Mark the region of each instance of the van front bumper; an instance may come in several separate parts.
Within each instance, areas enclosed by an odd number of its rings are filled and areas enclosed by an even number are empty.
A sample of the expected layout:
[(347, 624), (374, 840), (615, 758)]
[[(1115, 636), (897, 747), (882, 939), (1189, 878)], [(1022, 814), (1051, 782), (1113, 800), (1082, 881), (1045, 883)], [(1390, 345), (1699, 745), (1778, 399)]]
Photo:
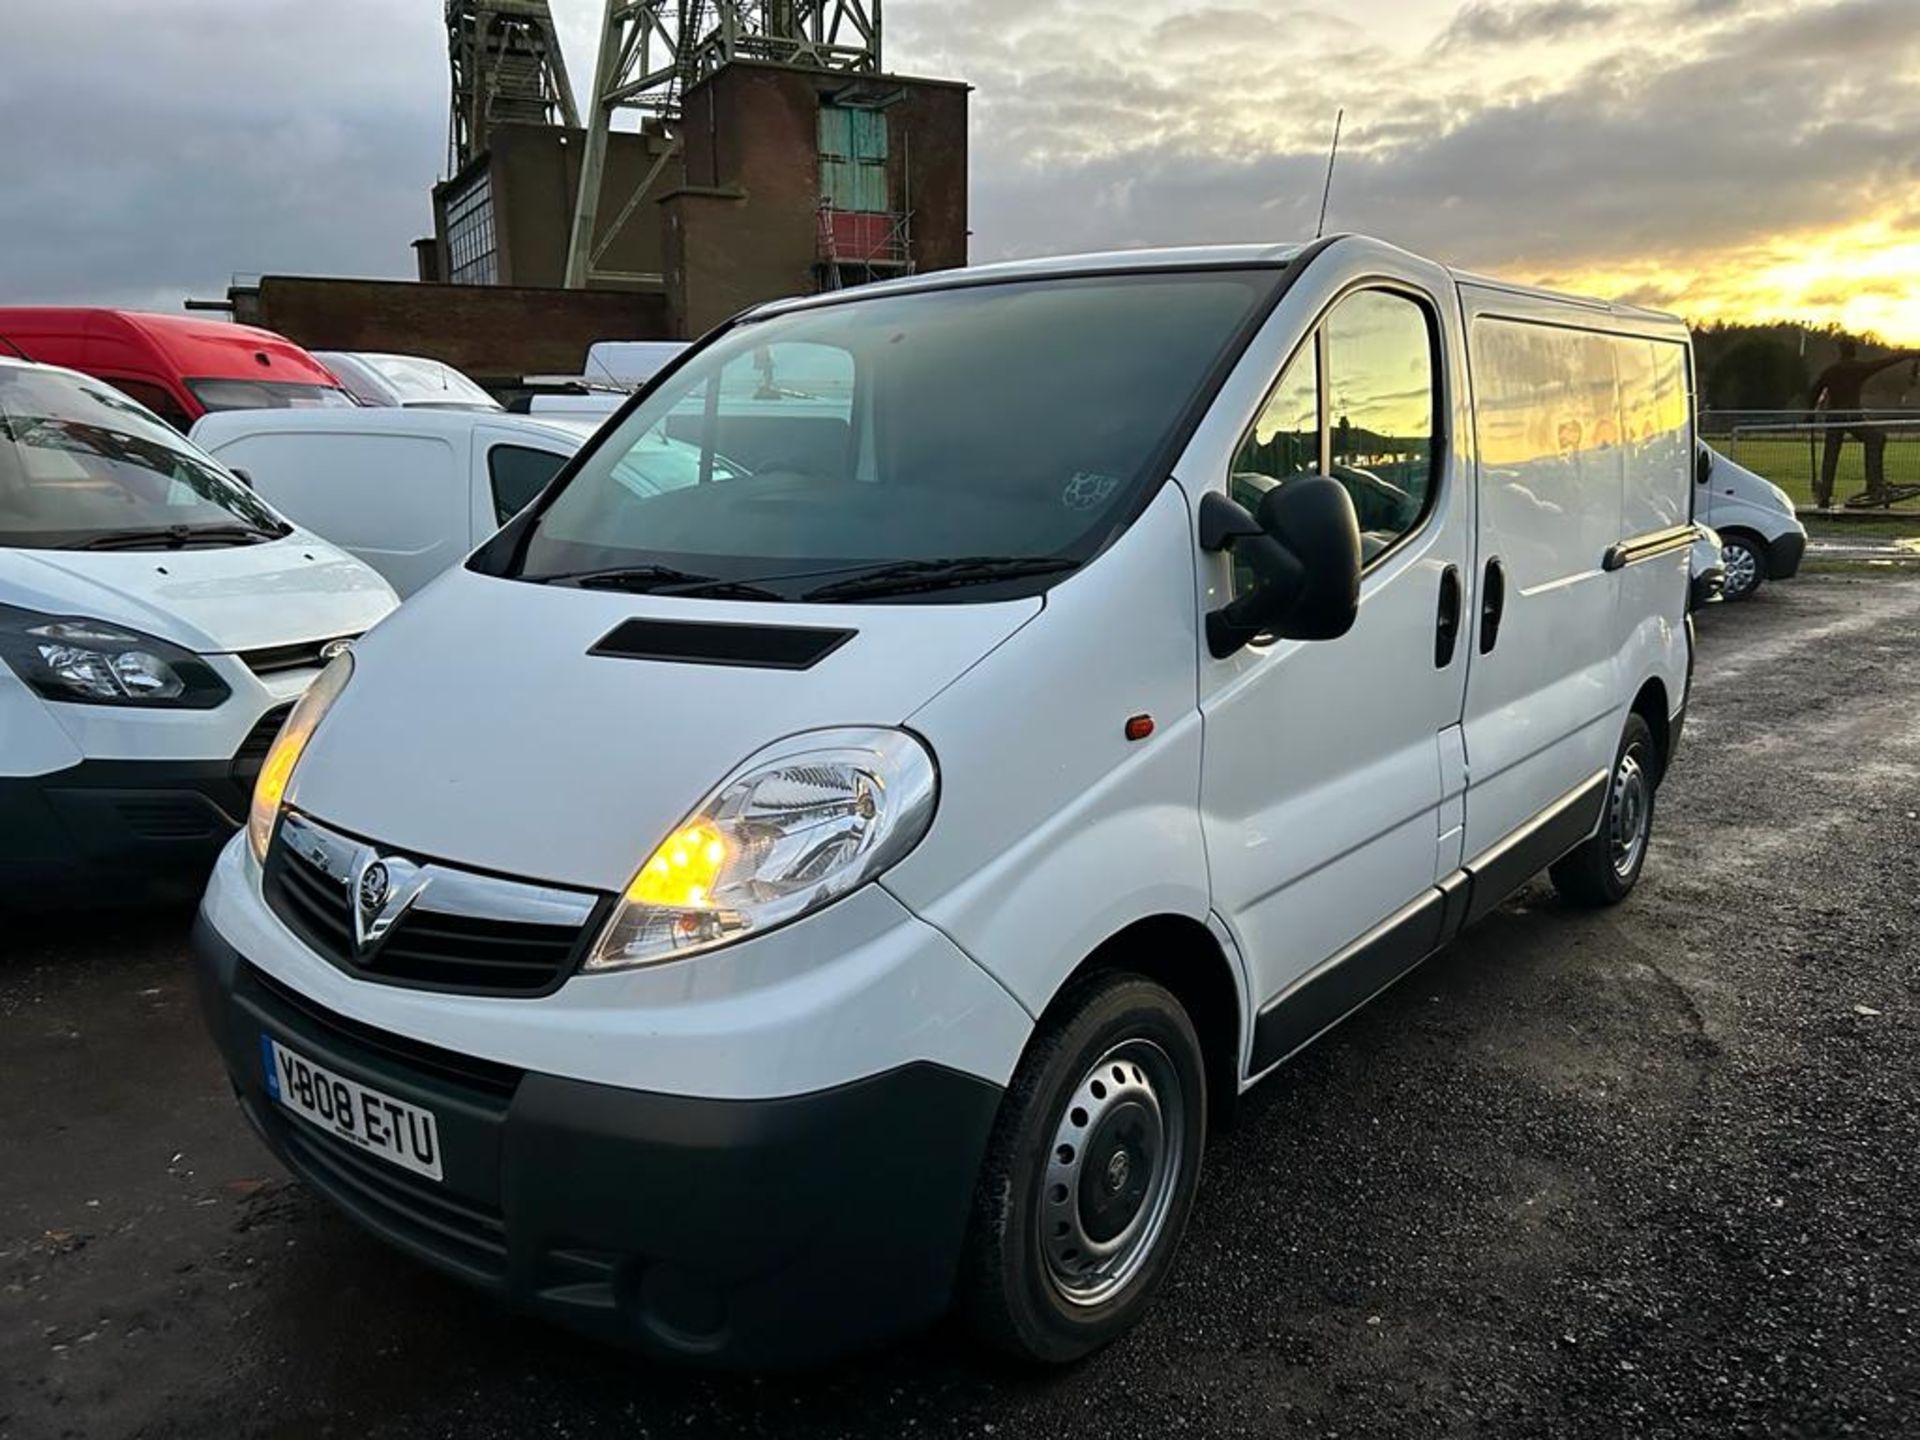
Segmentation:
[[(203, 1005), (246, 1117), (287, 1166), (361, 1224), (400, 1249), (513, 1305), (597, 1336), (674, 1358), (755, 1367), (809, 1363), (928, 1323), (942, 1314), (949, 1300), (981, 1160), (1002, 1092), (998, 1085), (935, 1064), (912, 1064), (812, 1094), (762, 1100), (710, 1099), (651, 1093), (514, 1068), (431, 1047), (331, 1012), (250, 964), (202, 915), (195, 932), (196, 969)], [(265, 1088), (262, 1034), (341, 1074), (435, 1114), (445, 1181), (427, 1181), (319, 1130), (270, 1099)]]
[(1769, 542), (1767, 555), (1769, 578), (1776, 580), (1790, 579), (1798, 573), (1808, 544), (1805, 532), (1796, 530), (1785, 533)]
[(79, 899), (90, 906), (191, 900), (201, 892), (218, 854), (245, 815), (249, 794), (229, 761), (91, 760), (40, 776), (0, 778), (0, 882), (13, 904), (37, 909)]

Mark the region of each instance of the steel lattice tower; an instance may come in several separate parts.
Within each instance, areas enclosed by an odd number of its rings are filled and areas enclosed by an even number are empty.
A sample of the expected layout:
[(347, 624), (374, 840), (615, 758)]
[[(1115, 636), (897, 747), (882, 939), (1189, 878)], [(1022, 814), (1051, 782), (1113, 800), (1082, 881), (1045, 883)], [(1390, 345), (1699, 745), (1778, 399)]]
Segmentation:
[(672, 135), (684, 93), (732, 60), (745, 59), (849, 74), (878, 73), (881, 68), (881, 0), (607, 0), (588, 122), (588, 133), (568, 255), (566, 285), (577, 288), (590, 283), (600, 258), (652, 186), (673, 151), (666, 151), (603, 234), (597, 228), (608, 136), (615, 113), (626, 109), (657, 118)]
[(452, 77), (448, 175), (457, 174), (473, 157), (487, 149), (492, 128), (501, 123), (578, 126), (580, 122), (548, 0), (447, 0), (445, 12)]

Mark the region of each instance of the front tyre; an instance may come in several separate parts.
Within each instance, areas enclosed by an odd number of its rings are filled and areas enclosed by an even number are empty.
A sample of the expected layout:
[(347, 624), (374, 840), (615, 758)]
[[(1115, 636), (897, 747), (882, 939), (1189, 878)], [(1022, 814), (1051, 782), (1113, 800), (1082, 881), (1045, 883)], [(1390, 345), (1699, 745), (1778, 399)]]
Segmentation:
[(1763, 584), (1767, 571), (1767, 558), (1759, 542), (1742, 534), (1729, 534), (1722, 537), (1725, 580), (1721, 598), (1729, 603), (1750, 599)]
[(1031, 1043), (1003, 1100), (979, 1180), (958, 1289), (958, 1308), (983, 1342), (1027, 1361), (1064, 1364), (1088, 1354), (1136, 1324), (1167, 1275), (1192, 1209), (1204, 1143), (1207, 1102), (1201, 1046), (1186, 1011), (1165, 988), (1134, 974), (1098, 974), (1067, 993)]
[(1631, 892), (1644, 866), (1651, 835), (1659, 759), (1651, 729), (1643, 717), (1636, 713), (1629, 715), (1609, 782), (1601, 824), (1598, 832), (1550, 868), (1550, 878), (1563, 898), (1579, 906), (1600, 907), (1619, 903)]

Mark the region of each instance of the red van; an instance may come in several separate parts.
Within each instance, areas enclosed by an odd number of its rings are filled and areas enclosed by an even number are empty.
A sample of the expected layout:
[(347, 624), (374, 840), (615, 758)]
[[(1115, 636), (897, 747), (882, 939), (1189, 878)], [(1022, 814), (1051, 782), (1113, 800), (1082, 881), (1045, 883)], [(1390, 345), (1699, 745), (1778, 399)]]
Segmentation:
[(220, 410), (349, 405), (355, 403), (330, 372), (303, 348), (272, 332), (248, 326), (193, 317), (82, 307), (0, 307), (0, 353), (69, 368), (110, 382), (183, 433), (203, 414)]

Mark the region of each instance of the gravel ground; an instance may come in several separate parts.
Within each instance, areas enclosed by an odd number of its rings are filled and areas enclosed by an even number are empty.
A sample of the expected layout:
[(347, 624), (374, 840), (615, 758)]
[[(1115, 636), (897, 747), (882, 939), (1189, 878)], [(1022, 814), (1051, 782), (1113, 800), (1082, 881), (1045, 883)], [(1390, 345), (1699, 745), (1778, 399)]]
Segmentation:
[(232, 1107), (183, 975), (185, 918), (75, 919), (59, 928), (0, 934), (0, 1436), (1100, 1436), (1914, 1436), (1920, 1424), (1920, 963), (1913, 868), (1920, 853), (1920, 580), (1808, 578), (1703, 616), (1700, 670), (1681, 763), (1664, 789), (1648, 875), (1632, 902), (1605, 915), (1567, 912), (1538, 883), (1269, 1083), (1210, 1152), (1203, 1193), (1175, 1280), (1144, 1328), (1073, 1371), (1045, 1376), (1006, 1370), (941, 1332), (810, 1377), (718, 1377), (666, 1370), (503, 1314), (364, 1237), (277, 1171)]

